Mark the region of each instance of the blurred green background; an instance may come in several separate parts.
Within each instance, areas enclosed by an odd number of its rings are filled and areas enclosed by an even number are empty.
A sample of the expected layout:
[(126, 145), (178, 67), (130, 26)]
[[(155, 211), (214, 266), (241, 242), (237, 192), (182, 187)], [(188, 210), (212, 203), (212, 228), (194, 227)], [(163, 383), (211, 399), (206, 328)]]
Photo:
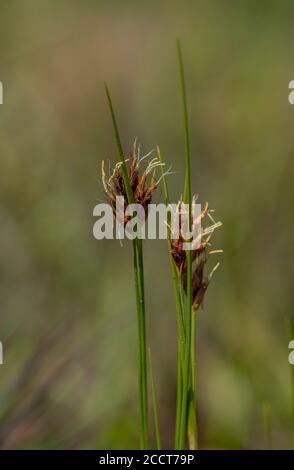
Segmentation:
[[(267, 448), (270, 444), (268, 429), (272, 429), (273, 448), (294, 448), (294, 402), (286, 325), (293, 314), (293, 196), (294, 108), (288, 104), (288, 82), (294, 78), (293, 1), (285, 1), (124, 1), (15, 0), (0, 3), (0, 78), (4, 86), (4, 103), (0, 108), (0, 143), (1, 205), (0, 258), (1, 340), (3, 344), (5, 365), (0, 366), (0, 448), (135, 448), (139, 446), (137, 388), (137, 332), (131, 246), (126, 241), (122, 249), (117, 241), (96, 241), (93, 237), (93, 207), (103, 196), (100, 173), (101, 159), (115, 161), (117, 155), (102, 82), (107, 79), (112, 92), (126, 151), (130, 150), (136, 135), (146, 151), (159, 144), (166, 161), (171, 163), (176, 174), (168, 178), (174, 202), (180, 196), (184, 180), (182, 120), (175, 38), (181, 36), (185, 57), (192, 139), (192, 186), (204, 203), (207, 199), (224, 225), (215, 236), (215, 248), (224, 248), (220, 266), (207, 293), (204, 312), (199, 311), (197, 341), (199, 430), (201, 448)], [(148, 342), (152, 349), (159, 395), (161, 428), (165, 448), (172, 448), (176, 390), (176, 321), (166, 244), (163, 240), (145, 242), (145, 270), (148, 319)], [(160, 189), (156, 200), (163, 198)]]

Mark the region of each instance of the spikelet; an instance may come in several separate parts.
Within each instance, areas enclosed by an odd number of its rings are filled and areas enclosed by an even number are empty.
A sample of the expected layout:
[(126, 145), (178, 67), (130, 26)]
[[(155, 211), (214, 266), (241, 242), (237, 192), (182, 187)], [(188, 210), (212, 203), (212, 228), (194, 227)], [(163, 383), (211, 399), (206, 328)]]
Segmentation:
[[(209, 251), (212, 236), (215, 230), (222, 225), (221, 222), (215, 222), (212, 215), (213, 210), (209, 210), (208, 202), (200, 215), (200, 220), (196, 218), (193, 221), (193, 210), (192, 213), (192, 230), (197, 223), (201, 222), (201, 230), (198, 239), (192, 241), (192, 292), (193, 306), (196, 311), (203, 304), (204, 296), (213, 274), (220, 264), (218, 262), (209, 275), (205, 277), (204, 270), (205, 266), (208, 260), (209, 255), (222, 252), (222, 250), (217, 250)], [(178, 238), (176, 239), (171, 238), (171, 253), (178, 270), (185, 292), (187, 292), (187, 252), (184, 248), (185, 241), (180, 229)], [(177, 207), (179, 214), (184, 214), (182, 199), (180, 200)], [(192, 206), (195, 204), (197, 198), (194, 195)], [(209, 220), (209, 225), (205, 226), (204, 224), (206, 220)], [(181, 229), (182, 217), (179, 218), (180, 227)]]

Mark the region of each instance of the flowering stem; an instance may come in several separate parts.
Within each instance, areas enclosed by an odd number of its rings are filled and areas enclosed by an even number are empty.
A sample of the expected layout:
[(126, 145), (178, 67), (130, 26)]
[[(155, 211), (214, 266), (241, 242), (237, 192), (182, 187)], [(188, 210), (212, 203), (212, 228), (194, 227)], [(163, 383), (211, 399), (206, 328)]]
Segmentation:
[[(140, 440), (142, 449), (147, 449), (149, 444), (148, 429), (148, 405), (147, 382), (147, 362), (146, 339), (145, 316), (144, 276), (143, 257), (143, 251), (142, 240), (136, 238), (133, 242), (133, 255), (135, 279), (136, 301), (137, 308), (138, 326), (139, 352), (139, 385), (140, 403), (141, 431)], [(134, 198), (130, 182), (127, 168), (116, 119), (110, 93), (107, 84), (105, 84), (105, 90), (108, 102), (120, 160), (122, 163), (122, 169), (124, 181), (128, 202), (130, 204), (134, 202)]]
[[(175, 298), (178, 329), (179, 343), (179, 350), (184, 343), (185, 335), (184, 313), (183, 309), (182, 288), (179, 274), (171, 253), (172, 249), (170, 236), (170, 232), (168, 235), (168, 250), (169, 258), (172, 274), (173, 287)], [(164, 173), (164, 168), (165, 167), (161, 166), (161, 170), (163, 181), (163, 187), (165, 199), (166, 206), (168, 207), (170, 202), (169, 199), (169, 193), (165, 174)], [(157, 147), (157, 154), (159, 159), (162, 164), (163, 162), (162, 156), (158, 146)], [(168, 214), (168, 226), (170, 223), (170, 214)], [(182, 361), (182, 355), (181, 358)]]
[[(172, 275), (173, 287), (175, 297), (178, 333), (178, 362), (177, 366), (178, 370), (177, 377), (177, 393), (176, 416), (175, 445), (178, 449), (181, 416), (182, 398), (182, 373), (184, 358), (185, 330), (184, 313), (184, 306), (181, 279), (171, 253), (172, 249), (170, 235), (169, 233), (168, 240), (168, 252)], [(169, 193), (166, 178), (163, 167), (161, 165), (161, 169), (163, 181), (163, 186), (166, 206), (169, 207)], [(157, 147), (157, 154), (161, 164), (163, 161), (159, 147)], [(170, 224), (170, 217), (168, 220), (168, 224)]]
[(197, 408), (196, 407), (196, 313), (195, 309), (192, 310), (191, 333), (191, 390), (189, 402), (189, 413), (188, 432), (189, 450), (196, 450), (198, 445), (197, 417), (196, 412)]
[(155, 430), (156, 442), (157, 450), (161, 450), (161, 441), (159, 423), (158, 403), (157, 396), (157, 390), (156, 385), (153, 368), (152, 361), (151, 350), (149, 347), (148, 350), (149, 366), (151, 382), (152, 396), (153, 403), (154, 421)]
[[(182, 401), (178, 449), (184, 449), (187, 426), (187, 421), (189, 398), (189, 385), (191, 374), (190, 364), (191, 362), (191, 334), (192, 312), (192, 255), (191, 250), (187, 250), (187, 292), (186, 315), (185, 329), (186, 331), (185, 340), (184, 357), (183, 374)], [(187, 104), (185, 80), (184, 69), (181, 46), (179, 39), (177, 41), (178, 59), (179, 63), (182, 100), (184, 124), (185, 146), (186, 171), (185, 184), (185, 193), (184, 198), (185, 202), (188, 206), (188, 229), (190, 233), (191, 231), (192, 222), (191, 217), (192, 202), (191, 183), (190, 156), (190, 147), (189, 126)]]
[(134, 245), (134, 251), (137, 247), (137, 267), (139, 286), (139, 296), (137, 296), (138, 325), (139, 343), (139, 376), (141, 411), (141, 422), (142, 432), (141, 445), (143, 449), (147, 449), (149, 445), (148, 428), (148, 407), (147, 374), (147, 354), (146, 337), (145, 304), (144, 281), (143, 251), (142, 239), (136, 239)]
[(178, 340), (178, 362), (177, 366), (178, 370), (177, 379), (177, 395), (176, 416), (176, 421), (175, 442), (175, 448), (178, 449), (179, 445), (179, 439), (180, 427), (181, 417), (182, 395), (182, 366), (181, 355), (183, 348), (181, 344), (180, 345), (180, 340)]

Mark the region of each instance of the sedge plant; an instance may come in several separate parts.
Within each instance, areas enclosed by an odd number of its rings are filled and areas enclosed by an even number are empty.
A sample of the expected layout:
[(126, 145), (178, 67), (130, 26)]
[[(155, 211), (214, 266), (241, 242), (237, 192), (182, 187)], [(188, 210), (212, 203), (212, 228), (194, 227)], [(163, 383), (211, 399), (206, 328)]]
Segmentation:
[[(198, 244), (189, 250), (184, 250), (183, 245), (185, 241), (182, 236), (174, 239), (170, 230), (168, 241), (168, 246), (176, 308), (178, 330), (177, 393), (175, 442), (175, 448), (181, 450), (185, 448), (187, 438), (189, 447), (192, 451), (198, 448), (197, 410), (196, 405), (196, 312), (203, 304), (204, 296), (212, 276), (218, 264), (213, 269), (207, 278), (204, 273), (204, 268), (210, 254), (221, 252), (223, 250), (209, 250), (212, 235), (214, 230), (222, 224), (214, 221), (211, 211), (206, 203), (205, 207), (200, 216), (201, 222), (209, 218), (209, 225), (201, 228), (200, 239)], [(193, 207), (197, 198), (192, 192), (191, 185), (191, 161), (189, 121), (184, 66), (181, 45), (177, 39), (177, 47), (180, 76), (181, 97), (183, 114), (185, 150), (185, 169), (184, 200), (180, 199), (178, 206), (178, 211), (183, 214), (182, 206), (188, 208), (186, 213), (189, 233), (193, 232), (193, 228), (197, 220), (193, 220)], [(163, 173), (163, 186), (166, 204), (169, 205), (169, 194), (167, 180)], [(162, 156), (159, 147), (157, 147), (158, 158), (163, 162)]]
[[(162, 176), (156, 181), (156, 170), (163, 165), (160, 161), (158, 157), (148, 159), (152, 152), (141, 157), (140, 152), (140, 148), (135, 141), (132, 152), (128, 158), (125, 157), (118, 128), (117, 122), (109, 89), (105, 83), (105, 89), (111, 116), (118, 152), (118, 161), (107, 177), (104, 170), (104, 162), (102, 162), (102, 178), (105, 194), (112, 208), (114, 216), (117, 216), (116, 211), (116, 200), (117, 196), (123, 197), (124, 209), (130, 204), (137, 204), (143, 207), (145, 215), (148, 213), (148, 207), (151, 202), (153, 194), (157, 187)], [(138, 375), (139, 382), (140, 412), (141, 429), (140, 436), (141, 448), (146, 450), (149, 446), (148, 414), (147, 351), (144, 276), (143, 245), (141, 237), (135, 237), (133, 240), (133, 263), (135, 283), (136, 300), (138, 327), (139, 360)], [(160, 447), (159, 423), (156, 390), (150, 351), (149, 356), (149, 365), (151, 377), (152, 399), (157, 447)], [(126, 228), (131, 219), (124, 211), (122, 222)], [(163, 173), (164, 177), (169, 171)]]
[[(139, 384), (140, 406), (140, 417), (141, 423), (140, 444), (142, 449), (147, 449), (149, 445), (148, 426), (148, 404), (147, 381), (147, 357), (146, 334), (145, 305), (144, 280), (143, 249), (142, 240), (138, 238), (133, 240), (133, 260), (136, 298), (138, 327), (139, 359)], [(105, 83), (105, 89), (111, 116), (118, 151), (119, 161), (119, 167), (123, 180), (123, 193), (126, 197), (127, 203), (131, 204), (135, 202), (134, 193), (131, 184), (125, 156), (122, 145), (115, 114), (109, 89)]]
[[(178, 336), (177, 381), (177, 392), (175, 438), (175, 449), (180, 450), (185, 449), (187, 440), (189, 449), (198, 449), (196, 393), (196, 313), (203, 304), (204, 296), (213, 274), (218, 265), (212, 270), (209, 276), (205, 276), (204, 269), (210, 254), (219, 252), (222, 250), (210, 250), (212, 233), (222, 224), (214, 221), (211, 211), (206, 204), (200, 216), (201, 223), (209, 219), (209, 225), (201, 228), (199, 243), (187, 250), (184, 246), (186, 241), (181, 234), (178, 238), (172, 237), (171, 216), (168, 210), (168, 249), (176, 307)], [(126, 159), (123, 149), (109, 88), (105, 83), (105, 87), (118, 153), (118, 162), (107, 178), (102, 163), (102, 177), (104, 189), (116, 217), (116, 209), (115, 200), (117, 195), (124, 197), (124, 206), (136, 203), (141, 204), (146, 211), (160, 180), (163, 182), (163, 189), (166, 205), (170, 205), (167, 177), (171, 171), (165, 171), (165, 166), (159, 147), (157, 147), (157, 156), (148, 161), (144, 170), (140, 172), (141, 162), (150, 154), (140, 157), (140, 148), (135, 143), (131, 155)], [(159, 411), (156, 386), (150, 348), (147, 352), (143, 248), (142, 238), (133, 238), (133, 259), (138, 327), (139, 358), (138, 371), (140, 414), (140, 441), (142, 450), (150, 447), (148, 419), (148, 394), (147, 367), (149, 367), (156, 443), (156, 448), (161, 449), (161, 439), (159, 425)], [(193, 233), (194, 227), (199, 221), (194, 219), (193, 210), (197, 197), (192, 193), (191, 182), (191, 159), (189, 121), (184, 66), (180, 41), (177, 39), (177, 47), (184, 129), (185, 153), (185, 181), (182, 198), (178, 201), (177, 210), (186, 216), (188, 232)], [(155, 174), (157, 168), (161, 168), (161, 176), (156, 183)], [(127, 224), (129, 220), (128, 216), (124, 216), (123, 224)]]

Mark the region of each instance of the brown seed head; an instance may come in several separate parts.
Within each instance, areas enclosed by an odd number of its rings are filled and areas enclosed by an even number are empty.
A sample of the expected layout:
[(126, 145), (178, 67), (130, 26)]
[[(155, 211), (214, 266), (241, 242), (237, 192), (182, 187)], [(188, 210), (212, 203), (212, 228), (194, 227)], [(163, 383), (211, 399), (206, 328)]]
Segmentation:
[[(141, 163), (151, 154), (147, 154), (140, 159), (139, 152), (135, 142), (132, 152), (126, 162), (130, 184), (134, 198), (134, 203), (139, 204), (144, 208), (146, 218), (148, 206), (151, 202), (154, 191), (157, 189), (158, 183), (154, 179), (155, 169), (162, 165), (156, 157), (148, 161), (144, 169), (140, 171)], [(106, 177), (104, 169), (104, 162), (102, 162), (102, 179), (105, 193), (108, 200), (112, 207), (114, 215), (116, 215), (116, 196), (124, 196), (124, 210), (128, 204), (127, 194), (122, 171), (122, 162), (117, 163), (108, 178)], [(125, 216), (125, 225), (130, 218), (129, 216)]]
[[(209, 284), (212, 274), (218, 265), (214, 269), (209, 276), (204, 276), (204, 269), (210, 253), (209, 250), (211, 237), (215, 229), (221, 225), (221, 222), (216, 223), (212, 217), (208, 207), (208, 203), (206, 203), (205, 207), (200, 216), (202, 224), (201, 231), (201, 239), (196, 248), (191, 250), (192, 252), (192, 292), (193, 306), (196, 311), (203, 303), (204, 296)], [(187, 255), (188, 251), (184, 249), (184, 243), (185, 241), (180, 230), (178, 239), (171, 239), (171, 253), (180, 275), (185, 292), (187, 293)], [(209, 218), (212, 224), (204, 229), (202, 221), (207, 218)], [(181, 200), (178, 205), (180, 211), (182, 203)], [(179, 222), (181, 230), (181, 216)], [(222, 250), (216, 250), (219, 252)]]

